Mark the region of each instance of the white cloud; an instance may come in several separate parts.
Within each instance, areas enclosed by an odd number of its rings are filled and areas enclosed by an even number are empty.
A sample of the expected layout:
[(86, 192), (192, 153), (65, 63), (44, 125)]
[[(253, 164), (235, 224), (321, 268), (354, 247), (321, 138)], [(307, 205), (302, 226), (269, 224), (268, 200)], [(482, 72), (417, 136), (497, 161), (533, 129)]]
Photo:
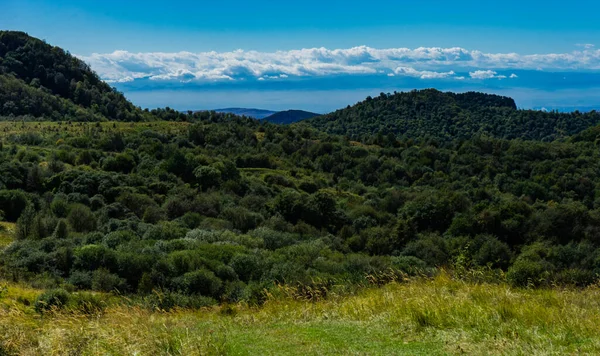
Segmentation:
[(576, 44), (576, 46), (585, 48), (586, 49), (592, 49), (596, 46), (593, 44)]
[[(192, 53), (188, 52), (166, 53), (159, 52), (145, 53), (133, 53), (125, 51), (116, 51), (112, 53), (81, 56), (104, 80), (111, 82), (124, 82), (142, 79), (179, 81), (183, 82), (196, 81), (229, 81), (264, 78), (313, 77), (336, 75), (387, 75), (392, 74), (427, 79), (460, 78), (456, 73), (469, 73), (470, 79), (503, 79), (507, 76), (498, 72), (514, 69), (527, 70), (564, 71), (577, 70), (600, 70), (600, 51), (591, 45), (581, 45), (582, 49), (569, 53), (536, 54), (524, 55), (516, 53), (488, 53), (460, 48), (421, 47), (416, 49), (402, 48), (378, 49), (363, 46), (345, 49), (316, 48), (271, 52), (245, 51)], [(511, 74), (509, 78), (517, 78)]]
[(445, 72), (425, 71), (420, 71), (415, 69), (411, 67), (399, 67), (394, 70), (395, 74), (400, 75), (413, 77), (417, 77), (423, 79), (443, 79), (451, 77), (455, 75), (454, 71)]
[[(505, 79), (508, 77), (504, 75), (499, 75), (496, 71), (490, 70), (476, 70), (478, 71), (470, 72), (469, 74), (472, 79), (478, 79), (482, 80), (489, 79)], [(516, 78), (516, 74), (512, 74), (509, 78)]]

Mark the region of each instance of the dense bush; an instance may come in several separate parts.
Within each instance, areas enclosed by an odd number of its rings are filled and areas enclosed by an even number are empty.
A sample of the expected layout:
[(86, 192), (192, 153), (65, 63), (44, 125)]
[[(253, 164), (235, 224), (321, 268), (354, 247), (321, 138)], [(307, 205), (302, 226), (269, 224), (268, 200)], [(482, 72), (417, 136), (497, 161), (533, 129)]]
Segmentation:
[(66, 306), (70, 300), (70, 294), (63, 289), (52, 289), (54, 290), (49, 290), (41, 294), (36, 300), (34, 306), (36, 311), (41, 313), (56, 309), (59, 309)]

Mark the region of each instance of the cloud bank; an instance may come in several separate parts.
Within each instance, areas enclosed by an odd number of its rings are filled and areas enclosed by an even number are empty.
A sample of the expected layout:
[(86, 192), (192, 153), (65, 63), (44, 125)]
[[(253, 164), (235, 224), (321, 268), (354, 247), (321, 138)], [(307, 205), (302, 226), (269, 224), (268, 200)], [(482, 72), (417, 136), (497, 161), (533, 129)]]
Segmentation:
[(245, 51), (220, 52), (134, 53), (123, 51), (79, 57), (88, 63), (106, 82), (123, 83), (139, 80), (190, 82), (264, 81), (280, 81), (298, 78), (309, 78), (333, 76), (398, 76), (416, 78), (423, 80), (509, 80), (519, 78), (511, 70), (576, 71), (600, 71), (600, 50), (589, 44), (578, 46), (581, 50), (565, 53), (534, 54), (502, 53), (489, 53), (461, 48), (401, 48), (379, 49), (363, 46), (345, 49), (316, 48), (271, 52)]

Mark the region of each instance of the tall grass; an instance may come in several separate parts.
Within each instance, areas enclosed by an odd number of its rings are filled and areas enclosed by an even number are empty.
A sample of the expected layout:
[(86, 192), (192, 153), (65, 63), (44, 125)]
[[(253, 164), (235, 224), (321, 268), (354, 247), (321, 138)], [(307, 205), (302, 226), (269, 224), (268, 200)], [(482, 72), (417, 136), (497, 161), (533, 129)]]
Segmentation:
[(513, 289), (504, 284), (475, 283), (455, 279), (444, 273), (434, 278), (418, 278), (402, 283), (393, 282), (379, 288), (364, 289), (351, 296), (331, 294), (326, 298), (301, 300), (288, 291), (272, 294), (264, 306), (257, 308), (239, 304), (195, 310), (153, 311), (147, 308), (120, 303), (108, 305), (103, 313), (87, 313), (70, 310), (57, 311), (40, 315), (22, 300), (35, 300), (37, 291), (12, 285), (0, 296), (0, 354), (35, 354), (54, 355), (85, 354), (120, 355), (124, 354), (155, 355), (292, 354), (324, 355), (329, 354), (534, 354), (600, 354), (600, 289), (596, 286), (585, 289)]
[(9, 245), (14, 239), (15, 224), (13, 223), (4, 222), (0, 222), (0, 249), (1, 249)]

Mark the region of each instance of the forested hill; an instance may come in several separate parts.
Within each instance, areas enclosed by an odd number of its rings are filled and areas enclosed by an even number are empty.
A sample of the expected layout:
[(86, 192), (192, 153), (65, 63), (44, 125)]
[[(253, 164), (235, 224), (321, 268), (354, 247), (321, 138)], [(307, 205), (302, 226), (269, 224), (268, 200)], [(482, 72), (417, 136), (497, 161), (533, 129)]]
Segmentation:
[(283, 111), (275, 113), (263, 119), (269, 122), (279, 124), (289, 124), (303, 120), (319, 116), (319, 114), (311, 112), (300, 110), (286, 110), (288, 111)]
[(69, 119), (81, 121), (106, 119), (124, 121), (139, 121), (143, 119), (142, 111), (129, 102), (123, 95), (112, 88), (95, 74), (86, 63), (76, 58), (61, 48), (52, 46), (23, 32), (0, 31), (0, 104), (0, 117), (20, 116), (41, 117), (48, 119)]
[(434, 89), (389, 94), (382, 94), (375, 98), (369, 97), (364, 101), (326, 115), (307, 120), (311, 126), (329, 133), (345, 135), (358, 140), (375, 135), (387, 135), (392, 134), (398, 138), (433, 138), (445, 140), (470, 138), (477, 134), (485, 134), (499, 138), (537, 140), (549, 141), (578, 133), (600, 122), (600, 114), (594, 111), (587, 113), (563, 113), (526, 110), (518, 110), (512, 98), (473, 92), (460, 94), (444, 93)]

